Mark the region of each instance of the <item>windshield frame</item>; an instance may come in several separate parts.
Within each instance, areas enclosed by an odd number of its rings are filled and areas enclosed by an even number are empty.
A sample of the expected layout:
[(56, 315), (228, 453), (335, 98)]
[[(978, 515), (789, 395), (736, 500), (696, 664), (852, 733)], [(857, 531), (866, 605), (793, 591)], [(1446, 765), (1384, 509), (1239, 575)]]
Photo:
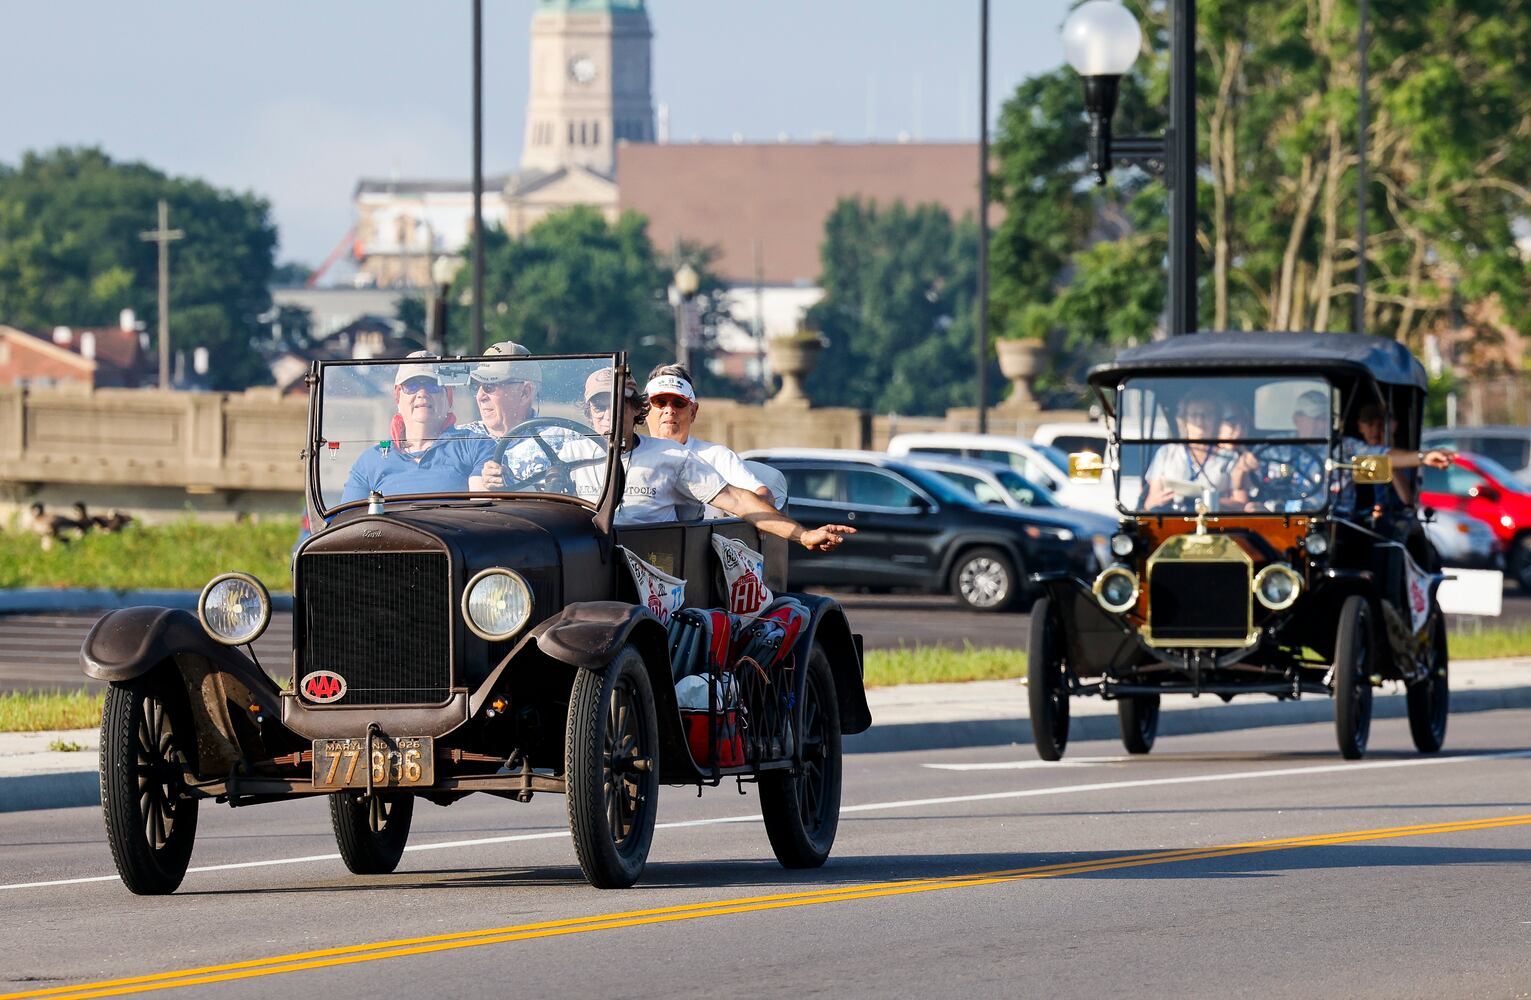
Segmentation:
[[(628, 374), (625, 352), (499, 356), (475, 355), (449, 355), (436, 358), (414, 358), (321, 359), (313, 362), (310, 370), (308, 426), (305, 453), (305, 485), (310, 515), (317, 515), (321, 523), (330, 521), (337, 513), (366, 506), (371, 501), (366, 498), (326, 506), (320, 476), (320, 464), (325, 447), (323, 432), (325, 370), (340, 368), (359, 368), (373, 365), (395, 367), (405, 363), (466, 364), (505, 362), (607, 361), (617, 372), (613, 384), (621, 384)], [(619, 432), (627, 418), (625, 392), (613, 392), (612, 426), (605, 436), (608, 447), (602, 495), (594, 502), (571, 495), (536, 492), (478, 491), (390, 495), (385, 498), (386, 503), (426, 502), (448, 504), (466, 501), (533, 499), (572, 503), (590, 510), (609, 526), (615, 510), (614, 497), (620, 495), (621, 485), (614, 480), (621, 475), (621, 448), (626, 436)]]
[(1267, 436), (1246, 436), (1238, 439), (1240, 445), (1253, 447), (1275, 445), (1310, 445), (1322, 449), (1323, 477), (1316, 494), (1323, 500), (1315, 506), (1299, 510), (1212, 510), (1207, 513), (1222, 517), (1320, 517), (1328, 515), (1336, 499), (1334, 457), (1344, 438), (1343, 421), (1352, 405), (1350, 394), (1325, 372), (1253, 367), (1249, 369), (1218, 370), (1216, 374), (1190, 374), (1179, 371), (1144, 370), (1126, 373), (1112, 385), (1097, 388), (1107, 405), (1109, 432), (1107, 466), (1118, 473), (1112, 477), (1111, 486), (1117, 508), (1122, 515), (1135, 518), (1196, 517), (1190, 512), (1141, 509), (1138, 503), (1126, 504), (1122, 492), (1124, 477), (1119, 474), (1124, 446), (1151, 448), (1145, 455), (1139, 493), (1143, 494), (1147, 473), (1157, 448), (1166, 446), (1216, 443), (1216, 439), (1161, 436), (1123, 439), (1121, 396), (1134, 381), (1156, 380), (1194, 381), (1205, 384), (1207, 392), (1217, 392), (1217, 385), (1231, 381), (1262, 378), (1295, 380), (1305, 376), (1324, 384), (1331, 402), (1327, 437)]

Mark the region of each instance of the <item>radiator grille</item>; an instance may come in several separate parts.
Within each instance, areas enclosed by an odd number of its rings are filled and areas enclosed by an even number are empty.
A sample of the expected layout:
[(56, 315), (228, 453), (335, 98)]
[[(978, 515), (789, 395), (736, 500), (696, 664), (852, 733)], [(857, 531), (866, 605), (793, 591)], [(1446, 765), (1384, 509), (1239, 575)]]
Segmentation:
[(1155, 641), (1236, 641), (1246, 639), (1249, 630), (1251, 593), (1249, 567), (1241, 562), (1163, 562), (1152, 567), (1149, 590), (1149, 623)]
[(346, 680), (347, 692), (336, 705), (435, 704), (446, 700), (451, 683), (450, 666), (451, 620), (448, 559), (444, 553), (382, 553), (305, 554), (300, 560), (297, 578), (302, 619), (300, 677), (313, 670), (331, 670)]

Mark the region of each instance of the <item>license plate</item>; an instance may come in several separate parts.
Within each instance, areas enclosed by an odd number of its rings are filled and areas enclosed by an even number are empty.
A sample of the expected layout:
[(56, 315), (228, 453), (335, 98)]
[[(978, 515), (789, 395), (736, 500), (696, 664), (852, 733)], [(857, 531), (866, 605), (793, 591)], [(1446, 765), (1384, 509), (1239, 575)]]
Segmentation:
[(369, 760), (366, 748), (368, 741), (364, 738), (318, 739), (313, 741), (313, 784), (316, 789), (366, 788), (370, 776), (373, 788), (427, 786), (434, 783), (433, 738), (400, 737), (396, 738), (375, 736)]

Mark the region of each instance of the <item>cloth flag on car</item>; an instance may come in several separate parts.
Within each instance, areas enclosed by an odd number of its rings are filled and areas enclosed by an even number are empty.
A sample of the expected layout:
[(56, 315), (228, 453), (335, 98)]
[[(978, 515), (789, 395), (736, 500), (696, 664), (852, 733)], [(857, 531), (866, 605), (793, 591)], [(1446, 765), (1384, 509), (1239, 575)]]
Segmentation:
[(711, 541), (723, 568), (726, 592), (727, 610), (734, 615), (756, 616), (772, 602), (774, 596), (764, 582), (764, 558), (762, 554), (751, 549), (736, 539), (713, 534)]
[(1424, 626), (1429, 617), (1431, 604), (1431, 595), (1435, 587), (1444, 577), (1440, 574), (1428, 573), (1418, 566), (1412, 557), (1405, 552), (1407, 596), (1412, 630), (1417, 634)]
[(684, 604), (686, 581), (669, 575), (638, 557), (626, 548), (622, 548), (638, 594), (638, 603), (647, 607), (663, 624), (668, 625), (672, 617)]

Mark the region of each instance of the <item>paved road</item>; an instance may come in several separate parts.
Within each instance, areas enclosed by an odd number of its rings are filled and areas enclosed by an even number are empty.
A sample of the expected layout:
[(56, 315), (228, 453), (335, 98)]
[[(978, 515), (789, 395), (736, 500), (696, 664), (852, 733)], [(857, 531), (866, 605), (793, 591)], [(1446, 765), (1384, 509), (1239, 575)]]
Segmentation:
[[(952, 597), (903, 594), (837, 594), (869, 649), (940, 645), (960, 649), (964, 643), (1025, 649), (1028, 641), (1029, 617), (1022, 614), (993, 615), (962, 610)], [(0, 614), (0, 690), (72, 689), (88, 682), (79, 671), (78, 653), (81, 643), (99, 613)], [(268, 630), (255, 645), (262, 664), (275, 674), (286, 674), (291, 660), (291, 613), (276, 613)], [(1501, 625), (1531, 621), (1531, 597), (1507, 588)]]
[[(650, 868), (636, 889), (602, 893), (581, 882), (565, 832), (564, 802), (549, 795), (523, 805), (477, 796), (445, 810), (422, 804), (402, 870), (388, 877), (349, 877), (336, 858), (323, 803), (309, 801), (237, 810), (205, 805), (191, 875), (175, 897), (131, 897), (114, 878), (96, 809), (0, 815), (0, 904), (6, 912), (0, 992), (44, 989), (66, 997), (71, 985), (205, 968), (173, 996), (233, 998), (315, 994), (330, 1000), (506, 993), (528, 996), (716, 997), (720, 995), (955, 996), (1514, 996), (1531, 988), (1531, 799), (1526, 781), (1529, 711), (1454, 717), (1447, 756), (1415, 756), (1401, 720), (1379, 721), (1365, 762), (1337, 761), (1328, 725), (1162, 739), (1152, 757), (1123, 759), (1115, 742), (1072, 746), (1065, 766), (1038, 763), (1028, 747), (857, 756), (846, 761), (845, 804), (834, 856), (820, 871), (784, 872), (771, 858), (753, 794), (664, 788)], [(113, 996), (140, 987), (128, 981), (89, 995)]]

